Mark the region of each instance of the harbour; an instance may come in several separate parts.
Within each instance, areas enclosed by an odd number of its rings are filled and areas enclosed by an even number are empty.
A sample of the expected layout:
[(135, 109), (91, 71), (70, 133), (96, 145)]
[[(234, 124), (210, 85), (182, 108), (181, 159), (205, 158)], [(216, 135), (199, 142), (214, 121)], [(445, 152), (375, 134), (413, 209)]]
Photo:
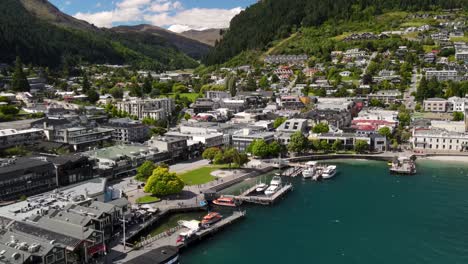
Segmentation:
[[(336, 164), (340, 173), (331, 180), (318, 183), (304, 180), (300, 177), (293, 178), (294, 191), (289, 193), (281, 202), (268, 207), (260, 206), (247, 206), (248, 215), (244, 220), (215, 236), (183, 251), (181, 255), (181, 263), (288, 263), (305, 262), (328, 263), (467, 263), (468, 233), (458, 227), (468, 220), (468, 200), (464, 192), (468, 186), (468, 167), (460, 163), (456, 166), (430, 161), (418, 161), (418, 174), (413, 177), (396, 177), (391, 175), (384, 162), (355, 160), (357, 161), (328, 161), (327, 163)], [(249, 255), (248, 261), (242, 256)]]

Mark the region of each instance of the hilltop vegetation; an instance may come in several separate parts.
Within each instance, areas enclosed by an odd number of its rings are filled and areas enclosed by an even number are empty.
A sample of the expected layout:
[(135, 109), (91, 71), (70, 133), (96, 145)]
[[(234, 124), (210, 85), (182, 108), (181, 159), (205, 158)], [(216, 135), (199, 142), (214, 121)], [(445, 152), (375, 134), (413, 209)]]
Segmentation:
[[(158, 70), (195, 67), (198, 63), (181, 52), (174, 46), (161, 37), (155, 35), (136, 32), (132, 32), (123, 34), (104, 29), (98, 29), (83, 21), (76, 20), (61, 13), (55, 14), (58, 21), (52, 22), (50, 16), (44, 16), (31, 13), (23, 6), (19, 0), (1, 0), (0, 5), (0, 56), (3, 62), (12, 63), (18, 54), (26, 64), (27, 63), (55, 68), (63, 65), (65, 60), (94, 63), (129, 64), (142, 68)], [(38, 10), (43, 14), (47, 8), (37, 8), (49, 2), (42, 0), (32, 0)]]
[(266, 50), (272, 41), (283, 39), (303, 28), (320, 26), (327, 21), (330, 26), (342, 25), (355, 21), (372, 21), (372, 18), (389, 11), (412, 11), (463, 8), (468, 8), (468, 0), (453, 0), (449, 1), (439, 0), (416, 0), (412, 1), (402, 0), (306, 0), (291, 1), (287, 0), (264, 0), (248, 8), (232, 20), (230, 27), (216, 47), (209, 53), (204, 62), (209, 65), (224, 63), (235, 56), (246, 50)]

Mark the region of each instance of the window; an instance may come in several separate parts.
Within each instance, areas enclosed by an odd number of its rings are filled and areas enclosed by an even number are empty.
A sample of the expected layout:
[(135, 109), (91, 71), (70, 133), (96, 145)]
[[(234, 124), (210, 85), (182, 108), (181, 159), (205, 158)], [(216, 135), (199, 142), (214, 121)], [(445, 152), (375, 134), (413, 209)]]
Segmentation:
[(56, 254), (56, 260), (58, 261), (63, 259), (64, 257), (64, 252), (63, 250), (59, 250)]
[(47, 264), (52, 263), (55, 261), (55, 255), (51, 254), (51, 255), (46, 256), (46, 262)]

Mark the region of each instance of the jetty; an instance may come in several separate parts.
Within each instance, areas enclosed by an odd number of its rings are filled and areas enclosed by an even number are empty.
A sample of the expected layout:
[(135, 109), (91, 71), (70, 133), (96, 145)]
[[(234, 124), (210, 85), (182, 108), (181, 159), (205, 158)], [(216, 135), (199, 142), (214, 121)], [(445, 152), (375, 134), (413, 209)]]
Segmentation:
[(254, 186), (248, 189), (241, 194), (237, 196), (229, 195), (223, 195), (226, 197), (230, 197), (235, 199), (236, 200), (243, 202), (258, 204), (265, 205), (270, 205), (274, 203), (280, 198), (293, 189), (293, 185), (289, 182), (271, 196), (261, 195), (253, 195), (256, 191), (256, 186)]
[(147, 253), (155, 249), (166, 246), (173, 246), (177, 247), (181, 250), (223, 229), (233, 223), (245, 217), (247, 212), (243, 211), (234, 211), (232, 215), (225, 217), (218, 222), (213, 224), (209, 227), (198, 230), (189, 237), (183, 240), (180, 240), (180, 233), (188, 232), (190, 229), (182, 226), (178, 226), (153, 237), (142, 238), (140, 242), (136, 244), (134, 248), (127, 252), (123, 252), (119, 255), (112, 259), (112, 263), (126, 263), (131, 260)]

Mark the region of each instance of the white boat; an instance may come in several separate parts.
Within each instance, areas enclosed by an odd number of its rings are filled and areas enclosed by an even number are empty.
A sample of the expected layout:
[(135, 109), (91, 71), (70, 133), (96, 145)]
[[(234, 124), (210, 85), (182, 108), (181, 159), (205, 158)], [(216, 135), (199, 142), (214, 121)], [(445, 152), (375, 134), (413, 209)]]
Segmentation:
[(268, 187), (265, 192), (265, 195), (270, 196), (277, 192), (280, 188), (280, 186), (278, 185), (272, 185)]
[(305, 164), (307, 167), (302, 173), (304, 179), (309, 178), (313, 178), (316, 173), (316, 167), (317, 163), (313, 161), (310, 161)]
[(278, 186), (282, 185), (282, 180), (280, 176), (274, 176), (270, 182), (270, 185), (278, 185)]
[(264, 183), (259, 183), (261, 184), (257, 184), (256, 187), (256, 192), (264, 192), (268, 187), (268, 185)]
[(270, 196), (277, 192), (281, 187), (282, 183), (282, 181), (281, 177), (277, 176), (274, 176), (270, 182), (270, 186), (265, 190), (265, 195)]
[(329, 165), (331, 166), (327, 166), (323, 171), (321, 175), (324, 179), (332, 178), (334, 175), (335, 177), (335, 175), (337, 171), (337, 167), (334, 165)]

